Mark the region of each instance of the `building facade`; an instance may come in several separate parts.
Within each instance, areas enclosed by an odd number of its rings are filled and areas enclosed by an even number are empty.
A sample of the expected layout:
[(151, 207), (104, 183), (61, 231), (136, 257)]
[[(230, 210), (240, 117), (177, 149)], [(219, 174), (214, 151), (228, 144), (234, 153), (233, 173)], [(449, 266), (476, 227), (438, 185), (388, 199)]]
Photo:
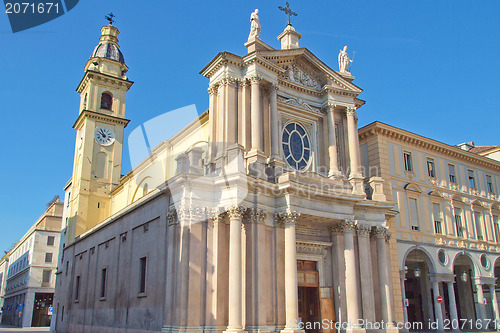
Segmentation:
[(414, 324), (434, 322), (439, 324), (439, 329), (480, 329), (491, 328), (499, 317), (497, 296), (500, 261), (499, 230), (500, 203), (499, 199), (500, 161), (482, 155), (495, 154), (499, 147), (490, 146), (486, 148), (474, 147), (473, 143), (451, 146), (377, 121), (359, 130), (362, 159), (366, 177), (378, 176), (384, 178), (384, 193), (388, 199), (394, 201), (399, 214), (389, 219), (389, 227), (394, 237), (391, 246), (392, 273), (394, 289), (400, 286), (401, 295), (395, 295), (396, 312), (398, 319)]
[(50, 204), (46, 211), (28, 231), (14, 246), (6, 255), (7, 271), (5, 279), (2, 284), (2, 290), (4, 297), (2, 324), (22, 327), (39, 326), (49, 326), (51, 318), (51, 308), (53, 301), (60, 234), (61, 221), (63, 206), (61, 202), (57, 201)]
[[(343, 331), (362, 332), (372, 329), (367, 323), (385, 322), (384, 331), (394, 330), (393, 295), (386, 220), (393, 214), (393, 203), (385, 199), (382, 178), (363, 179), (361, 170), (356, 111), (365, 103), (357, 97), (361, 93), (348, 69), (349, 60), (345, 50), (339, 55), (340, 71), (334, 71), (307, 49), (299, 47), (300, 34), (289, 24), (279, 38), (282, 49), (274, 49), (259, 38), (260, 26), (257, 11), (252, 14), (252, 28), (247, 43), (248, 53), (240, 56), (226, 52), (219, 53), (201, 72), (209, 81), (209, 108), (183, 130), (153, 148), (148, 158), (122, 178), (120, 172), (124, 128), (128, 122), (125, 116), (125, 97), (132, 83), (125, 75), (128, 69), (118, 45), (118, 30), (112, 25), (102, 27), (100, 41), (86, 65), (84, 76), (77, 89), (81, 96), (79, 115), (74, 125), (77, 132), (73, 176), (67, 186), (66, 239), (58, 270), (53, 326), (57, 332), (267, 332), (334, 331), (334, 323), (344, 323)], [(364, 185), (371, 189), (367, 198)]]
[(5, 286), (7, 277), (8, 269), (8, 256), (6, 252), (5, 254), (0, 260), (0, 323), (4, 310), (4, 306), (3, 308), (5, 297)]

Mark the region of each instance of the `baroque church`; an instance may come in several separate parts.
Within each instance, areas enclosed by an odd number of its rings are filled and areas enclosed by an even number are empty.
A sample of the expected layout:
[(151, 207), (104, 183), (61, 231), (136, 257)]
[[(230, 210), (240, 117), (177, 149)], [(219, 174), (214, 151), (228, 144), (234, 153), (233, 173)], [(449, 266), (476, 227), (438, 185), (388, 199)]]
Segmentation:
[[(366, 178), (362, 166), (358, 139), (357, 112), (366, 103), (358, 97), (362, 90), (354, 84), (345, 47), (339, 54), (339, 70), (334, 70), (305, 48), (299, 46), (300, 35), (289, 22), (278, 38), (282, 49), (275, 49), (260, 39), (260, 24), (257, 9), (251, 16), (251, 31), (247, 43), (248, 54), (219, 53), (200, 71), (208, 80), (209, 108), (185, 128), (150, 151), (150, 156), (122, 177), (121, 170), (124, 129), (128, 122), (125, 114), (126, 96), (133, 83), (126, 75), (128, 68), (118, 45), (118, 29), (111, 24), (102, 27), (100, 39), (85, 67), (85, 73), (77, 88), (81, 98), (78, 117), (73, 125), (76, 135), (73, 175), (65, 188), (64, 236), (58, 270), (54, 305), (53, 326), (57, 332), (311, 332), (394, 330), (394, 307), (388, 244), (387, 220), (395, 214), (392, 202), (386, 201), (381, 177)], [(369, 326), (375, 322), (387, 324), (382, 327)]]

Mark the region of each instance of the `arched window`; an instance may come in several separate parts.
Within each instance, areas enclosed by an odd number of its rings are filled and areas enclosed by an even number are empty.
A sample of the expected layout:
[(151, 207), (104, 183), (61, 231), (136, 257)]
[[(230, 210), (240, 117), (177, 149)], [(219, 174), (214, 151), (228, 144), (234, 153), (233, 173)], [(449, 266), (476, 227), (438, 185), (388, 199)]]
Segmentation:
[(101, 100), (101, 109), (113, 110), (112, 109), (112, 95), (108, 93), (102, 93)]

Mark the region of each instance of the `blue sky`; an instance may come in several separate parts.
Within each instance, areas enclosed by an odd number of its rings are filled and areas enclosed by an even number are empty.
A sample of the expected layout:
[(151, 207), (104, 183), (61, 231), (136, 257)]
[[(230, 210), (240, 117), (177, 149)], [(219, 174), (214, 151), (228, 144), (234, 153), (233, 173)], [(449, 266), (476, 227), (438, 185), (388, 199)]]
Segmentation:
[[(208, 108), (208, 80), (197, 73), (221, 50), (243, 55), (246, 51), (244, 45), (250, 29), (249, 16), (258, 7), (262, 26), (261, 39), (278, 49), (279, 43), (276, 38), (284, 30), (286, 18), (276, 7), (285, 1), (144, 1), (80, 0), (79, 4), (68, 13), (44, 25), (13, 35), (6, 14), (0, 12), (0, 108), (3, 128), (0, 132), (0, 173), (3, 177), (0, 193), (0, 250), (7, 250), (37, 219), (55, 194), (63, 194), (62, 188), (71, 175), (75, 134), (72, 126), (78, 114), (79, 95), (74, 91), (83, 74), (83, 68), (99, 37), (105, 14), (113, 11), (120, 34), (120, 45), (129, 69), (128, 75), (135, 83), (128, 94), (126, 115), (131, 121), (125, 134), (147, 120), (171, 110), (195, 103), (199, 112)], [(299, 45), (307, 48), (336, 71), (338, 51), (347, 44), (349, 53), (356, 51), (352, 72), (356, 78), (354, 82), (364, 90), (360, 97), (368, 102), (358, 113), (360, 126), (378, 120), (451, 144), (474, 140), (479, 145), (498, 144), (499, 107), (497, 101), (500, 71), (500, 2), (496, 0), (342, 1), (291, 1), (290, 5), (300, 16), (291, 18), (295, 29), (303, 35)], [(129, 171), (130, 165), (125, 152), (122, 173)]]

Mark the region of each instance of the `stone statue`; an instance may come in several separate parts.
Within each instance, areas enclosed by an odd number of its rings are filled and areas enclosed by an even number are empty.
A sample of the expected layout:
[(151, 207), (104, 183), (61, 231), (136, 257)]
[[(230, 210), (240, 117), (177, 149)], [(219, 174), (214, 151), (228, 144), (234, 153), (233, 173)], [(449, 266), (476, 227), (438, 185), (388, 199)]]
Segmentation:
[(349, 73), (349, 63), (351, 63), (354, 61), (349, 58), (349, 57), (346, 50), (347, 50), (347, 46), (344, 46), (344, 49), (340, 51), (339, 56), (338, 54), (339, 70), (342, 73)]
[(254, 12), (252, 12), (250, 20), (251, 20), (251, 30), (250, 32), (249, 39), (253, 37), (258, 38), (259, 38), (261, 29), (261, 27), (258, 15), (258, 8), (257, 10), (256, 8)]

